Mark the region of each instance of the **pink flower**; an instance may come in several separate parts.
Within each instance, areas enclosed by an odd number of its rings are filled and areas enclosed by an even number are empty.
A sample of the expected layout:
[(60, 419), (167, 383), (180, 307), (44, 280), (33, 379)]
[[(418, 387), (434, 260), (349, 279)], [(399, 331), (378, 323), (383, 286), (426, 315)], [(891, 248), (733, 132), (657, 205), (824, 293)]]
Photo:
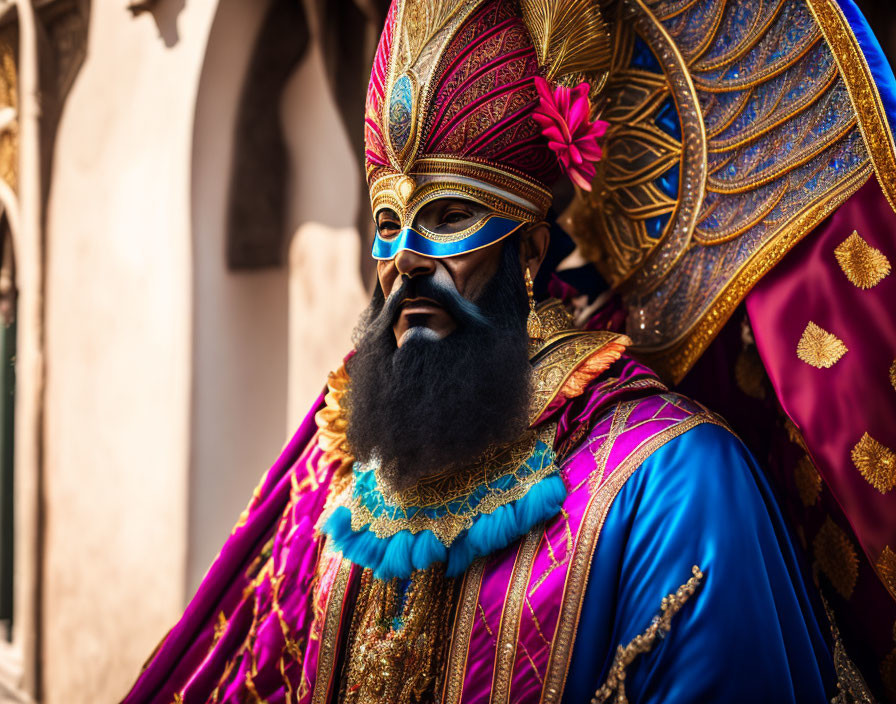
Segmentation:
[(589, 122), (590, 106), (588, 95), (590, 87), (585, 81), (571, 89), (561, 85), (552, 90), (546, 80), (541, 77), (535, 77), (535, 83), (540, 99), (539, 107), (532, 114), (547, 139), (549, 148), (554, 151), (564, 171), (576, 185), (589, 192), (596, 170), (595, 165), (602, 157), (602, 151), (596, 140), (605, 134), (609, 123), (599, 120)]

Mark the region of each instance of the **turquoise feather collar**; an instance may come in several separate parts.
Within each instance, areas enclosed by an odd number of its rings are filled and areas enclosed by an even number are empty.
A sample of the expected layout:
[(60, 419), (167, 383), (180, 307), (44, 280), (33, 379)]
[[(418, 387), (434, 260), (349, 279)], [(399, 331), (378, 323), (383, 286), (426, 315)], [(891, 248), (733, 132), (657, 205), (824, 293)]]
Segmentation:
[(322, 527), (334, 547), (352, 562), (371, 569), (378, 579), (408, 578), (413, 570), (425, 569), (437, 562), (446, 563), (446, 576), (461, 575), (477, 557), (488, 555), (507, 546), (539, 524), (558, 514), (567, 495), (552, 449), (554, 430), (553, 425), (530, 432), (516, 445), (493, 452), (467, 471), (427, 479), (408, 491), (396, 494), (385, 491), (377, 479), (378, 465), (355, 462), (351, 486), (344, 500), (334, 509)]

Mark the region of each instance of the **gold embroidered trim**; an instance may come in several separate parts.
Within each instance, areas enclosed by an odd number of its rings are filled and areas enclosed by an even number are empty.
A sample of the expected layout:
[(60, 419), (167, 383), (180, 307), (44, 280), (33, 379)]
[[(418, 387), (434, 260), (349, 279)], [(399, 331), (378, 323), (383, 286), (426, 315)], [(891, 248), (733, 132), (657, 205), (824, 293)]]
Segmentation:
[(851, 457), (854, 464), (866, 480), (876, 489), (883, 494), (889, 492), (896, 484), (896, 453), (892, 450), (874, 439), (866, 432), (851, 451)]
[(882, 252), (868, 244), (855, 230), (851, 235), (835, 248), (835, 256), (841, 268), (851, 283), (862, 289), (868, 289), (872, 288), (882, 281), (891, 271), (890, 262)]
[(650, 438), (627, 457), (615, 470), (603, 486), (590, 498), (579, 534), (579, 539), (571, 558), (555, 636), (553, 640), (544, 684), (542, 689), (541, 702), (548, 704), (559, 702), (565, 685), (574, 641), (582, 608), (587, 581), (596, 544), (610, 508), (616, 496), (629, 478), (650, 454), (667, 442), (700, 424), (709, 423), (725, 426), (714, 416), (707, 412), (691, 416), (674, 426)]
[(887, 544), (878, 559), (876, 565), (877, 572), (881, 580), (892, 596), (896, 599), (896, 553)]
[(619, 645), (606, 681), (597, 691), (592, 699), (590, 704), (601, 704), (611, 699), (618, 704), (629, 704), (625, 691), (626, 670), (639, 655), (649, 652), (654, 646), (657, 640), (663, 638), (671, 629), (672, 619), (696, 591), (702, 582), (704, 574), (696, 564), (692, 569), (692, 577), (675, 592), (663, 598), (661, 605), (661, 613), (656, 616), (648, 627), (625, 646)]
[(896, 212), (896, 145), (876, 83), (859, 44), (841, 10), (833, 0), (807, 0), (807, 4), (829, 45), (850, 97), (866, 147), (870, 155), (881, 189)]
[(822, 597), (823, 604), (831, 631), (833, 644), (833, 658), (837, 684), (838, 694), (831, 700), (832, 704), (876, 704), (877, 700), (872, 695), (861, 673), (848, 655), (842, 641), (839, 630), (834, 619), (833, 612), (826, 600)]
[(535, 557), (543, 534), (540, 529), (531, 531), (525, 536), (519, 549), (508, 588), (507, 596), (498, 631), (491, 701), (495, 704), (510, 702), (511, 680), (517, 652), (519, 631), (526, 594), (526, 587), (529, 582)]
[(462, 694), (470, 641), (485, 565), (485, 558), (480, 558), (473, 563), (465, 573), (453, 629), (446, 672), (443, 697), (444, 704), (459, 704)]
[(817, 566), (826, 576), (836, 590), (846, 599), (850, 598), (854, 590), (858, 575), (858, 561), (855, 549), (846, 534), (833, 522), (831, 518), (827, 517), (824, 523), (813, 541), (813, 552)]
[(345, 596), (352, 568), (352, 563), (345, 559), (341, 559), (337, 575), (332, 585), (327, 604), (324, 619), (324, 623), (320, 638), (320, 646), (316, 680), (310, 704), (325, 704), (329, 699), (335, 674), (335, 663), (337, 652), (337, 643), (342, 617)]
[(804, 506), (809, 507), (815, 505), (821, 492), (822, 486), (822, 479), (816, 468), (808, 456), (803, 456), (798, 461), (794, 471), (794, 478), (796, 487), (801, 500)]
[(796, 353), (800, 360), (816, 368), (831, 368), (848, 350), (845, 344), (833, 334), (826, 331), (813, 322), (809, 322), (804, 331), (798, 343)]

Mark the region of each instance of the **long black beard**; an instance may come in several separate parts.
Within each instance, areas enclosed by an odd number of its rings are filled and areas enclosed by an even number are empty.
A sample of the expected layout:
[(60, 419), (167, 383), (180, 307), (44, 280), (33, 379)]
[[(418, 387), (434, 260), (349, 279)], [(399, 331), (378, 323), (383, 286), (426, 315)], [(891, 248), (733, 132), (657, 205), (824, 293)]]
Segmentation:
[[(504, 244), (499, 270), (477, 301), (467, 301), (454, 289), (431, 276), (412, 278), (385, 302), (379, 287), (356, 332), (356, 354), (347, 362), (350, 385), (345, 399), (348, 419), (347, 440), (354, 456), (361, 461), (380, 460), (382, 479), (398, 492), (427, 476), (468, 466), (491, 446), (507, 444), (517, 439), (527, 426), (532, 374), (527, 352), (528, 338), (526, 331), (527, 300), (515, 239)], [(397, 347), (392, 327), (404, 299), (423, 295), (441, 304), (454, 318), (458, 328), (441, 340), (429, 337), (422, 328)]]

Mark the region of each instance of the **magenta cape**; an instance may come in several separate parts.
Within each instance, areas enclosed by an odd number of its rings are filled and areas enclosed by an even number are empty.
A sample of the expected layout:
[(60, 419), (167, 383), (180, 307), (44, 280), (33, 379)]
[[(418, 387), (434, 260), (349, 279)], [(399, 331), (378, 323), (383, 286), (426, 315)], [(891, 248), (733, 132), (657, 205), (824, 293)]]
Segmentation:
[[(188, 682), (198, 689), (207, 689), (225, 663), (208, 659), (211, 644), (222, 643), (217, 652), (222, 656), (226, 647), (236, 647), (239, 636), (253, 621), (254, 597), (270, 598), (270, 594), (247, 594), (266, 555), (276, 551), (285, 561), (280, 567), (280, 573), (290, 576), (290, 583), (282, 585), (292, 596), (289, 603), (290, 619), (296, 628), (308, 628), (307, 600), (302, 597), (309, 591), (316, 560), (317, 546), (312, 524), (324, 505), (328, 483), (327, 472), (332, 469), (316, 466), (322, 455), (316, 444), (315, 413), (322, 404), (321, 396), (257, 488), (248, 507), (213, 563), (179, 622), (170, 631), (155, 652), (124, 702), (172, 702), (176, 693)], [(269, 545), (275, 533), (287, 520), (295, 525), (287, 535), (278, 534), (277, 545)], [(268, 627), (259, 637), (262, 642), (277, 635)], [(220, 613), (229, 619), (226, 633), (222, 632)]]

